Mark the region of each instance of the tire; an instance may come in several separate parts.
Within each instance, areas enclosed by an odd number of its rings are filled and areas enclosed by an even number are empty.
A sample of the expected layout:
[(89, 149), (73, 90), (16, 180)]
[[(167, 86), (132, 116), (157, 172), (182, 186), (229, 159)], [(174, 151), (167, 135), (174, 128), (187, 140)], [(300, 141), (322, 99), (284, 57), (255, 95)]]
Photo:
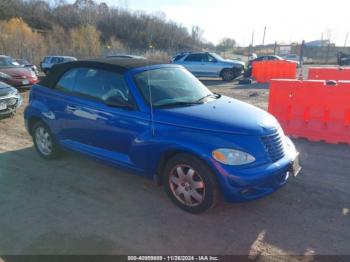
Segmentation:
[(246, 78), (250, 78), (252, 75), (252, 68), (251, 67), (247, 69), (244, 73), (244, 77)]
[(219, 192), (216, 180), (214, 174), (207, 165), (197, 158), (189, 154), (177, 154), (167, 162), (163, 171), (164, 187), (167, 194), (174, 204), (183, 210), (195, 214), (201, 213), (215, 206), (218, 201)]
[(231, 81), (235, 79), (237, 77), (234, 71), (235, 70), (229, 69), (223, 69), (221, 73), (222, 80), (225, 81)]
[[(40, 156), (47, 160), (51, 160), (57, 158), (59, 155), (60, 151), (59, 147), (55, 141), (54, 137), (48, 126), (41, 121), (39, 121), (32, 127), (31, 132), (33, 140), (34, 145), (36, 150)], [(45, 142), (45, 138), (46, 140), (46, 145)]]

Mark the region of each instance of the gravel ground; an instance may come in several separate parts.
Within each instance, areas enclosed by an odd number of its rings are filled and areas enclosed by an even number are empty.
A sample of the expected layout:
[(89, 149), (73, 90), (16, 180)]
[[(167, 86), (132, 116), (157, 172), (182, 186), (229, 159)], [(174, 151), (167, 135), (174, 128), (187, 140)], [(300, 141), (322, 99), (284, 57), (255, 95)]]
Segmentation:
[[(257, 258), (261, 255), (269, 255), (276, 260), (284, 260), (278, 255), (295, 254), (302, 255), (339, 254), (350, 254), (350, 172), (350, 147), (342, 145), (330, 145), (323, 143), (314, 143), (303, 140), (294, 140), (301, 154), (304, 169), (301, 175), (293, 179), (282, 189), (270, 196), (260, 200), (241, 204), (220, 203), (218, 207), (201, 215), (191, 215), (183, 212), (171, 204), (161, 187), (157, 187), (150, 181), (73, 153), (68, 153), (59, 160), (45, 161), (36, 154), (29, 136), (24, 129), (23, 120), (24, 104), (14, 118), (0, 119), (0, 254), (204, 254), (248, 254), (253, 258)], [(266, 109), (268, 96), (268, 85), (241, 86), (216, 80), (207, 79), (202, 81), (213, 91), (239, 99)], [(23, 92), (25, 105), (28, 99), (28, 92)]]

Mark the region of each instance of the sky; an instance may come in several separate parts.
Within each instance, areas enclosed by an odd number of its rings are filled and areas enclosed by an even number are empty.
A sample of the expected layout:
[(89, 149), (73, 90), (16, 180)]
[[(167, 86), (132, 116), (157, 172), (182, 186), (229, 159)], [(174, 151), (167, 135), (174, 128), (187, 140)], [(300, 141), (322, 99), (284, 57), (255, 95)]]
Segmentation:
[[(251, 43), (253, 30), (254, 32), (254, 45), (262, 44), (264, 27), (266, 26), (266, 31), (265, 44), (274, 42), (285, 43), (317, 40), (321, 39), (323, 32), (323, 39), (329, 39), (338, 45), (343, 46), (345, 42), (347, 32), (350, 31), (350, 21), (349, 16), (350, 2), (346, 0), (247, 0), (126, 0), (103, 0), (109, 5), (119, 6), (133, 10), (140, 10), (148, 13), (163, 12), (167, 19), (177, 22), (189, 28), (193, 25), (199, 25), (204, 31), (204, 38), (208, 41), (212, 42), (216, 44), (223, 38), (227, 37), (235, 39), (239, 45), (247, 46)], [(350, 36), (348, 40), (348, 45), (350, 45)], [(99, 0), (95, 2), (104, 2)]]

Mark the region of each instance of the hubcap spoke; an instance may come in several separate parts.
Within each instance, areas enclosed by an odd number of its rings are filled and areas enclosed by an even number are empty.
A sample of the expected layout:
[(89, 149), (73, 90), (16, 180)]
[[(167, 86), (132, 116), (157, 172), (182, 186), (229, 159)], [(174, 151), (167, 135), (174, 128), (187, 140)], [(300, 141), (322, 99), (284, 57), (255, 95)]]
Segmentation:
[(179, 186), (181, 183), (181, 179), (178, 178), (174, 176), (173, 177), (172, 175), (171, 180), (175, 185)]
[(176, 172), (177, 170), (177, 173), (180, 178), (180, 179), (184, 180), (185, 179), (185, 175), (183, 171), (183, 168), (181, 167), (177, 167)]
[(192, 168), (190, 168), (187, 173), (186, 176), (189, 178), (187, 179), (193, 180), (193, 176), (195, 172)]
[(201, 202), (203, 201), (203, 196), (196, 191), (194, 189), (192, 192), (191, 190), (191, 195), (196, 201)]
[(187, 205), (191, 205), (192, 203), (191, 194), (189, 192), (185, 192), (184, 195), (185, 202)]

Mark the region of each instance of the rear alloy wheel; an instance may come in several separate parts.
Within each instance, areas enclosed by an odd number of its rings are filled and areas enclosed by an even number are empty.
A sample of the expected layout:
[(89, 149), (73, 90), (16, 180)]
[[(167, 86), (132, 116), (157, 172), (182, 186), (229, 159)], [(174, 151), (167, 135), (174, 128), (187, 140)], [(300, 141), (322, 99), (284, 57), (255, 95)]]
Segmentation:
[(234, 80), (234, 79), (236, 76), (233, 70), (231, 69), (224, 69), (221, 74), (223, 80), (226, 81), (230, 81)]
[(54, 141), (53, 137), (48, 127), (42, 122), (39, 122), (34, 125), (32, 129), (32, 133), (34, 145), (39, 155), (48, 160), (56, 157), (59, 151), (58, 147)]
[(186, 211), (192, 213), (200, 213), (216, 205), (218, 192), (215, 178), (210, 169), (198, 159), (188, 154), (179, 154), (172, 158), (167, 164), (165, 168), (165, 189), (168, 195), (177, 206)]

